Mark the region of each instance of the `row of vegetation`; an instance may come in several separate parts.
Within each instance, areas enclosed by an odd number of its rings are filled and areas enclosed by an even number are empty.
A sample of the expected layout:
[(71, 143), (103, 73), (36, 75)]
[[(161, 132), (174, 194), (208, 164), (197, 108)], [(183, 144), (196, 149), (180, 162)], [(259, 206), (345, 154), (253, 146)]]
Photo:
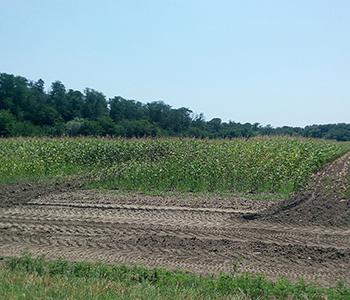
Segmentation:
[(243, 192), (256, 193), (263, 192), (287, 194), (300, 188), (314, 172), (327, 162), (342, 154), (345, 150), (345, 144), (320, 140), (278, 137), (273, 138), (260, 138), (228, 140), (166, 139), (101, 139), (93, 138), (27, 139), (21, 138), (0, 140), (0, 182), (5, 183), (43, 178), (64, 177), (68, 175), (81, 175), (88, 176), (94, 187), (147, 192), (154, 191), (204, 192)]
[(344, 284), (339, 283), (335, 288), (324, 288), (301, 281), (294, 283), (282, 278), (276, 282), (272, 282), (261, 275), (235, 275), (223, 274), (218, 277), (207, 277), (181, 272), (173, 272), (160, 269), (150, 269), (139, 267), (116, 266), (81, 262), (53, 261), (47, 261), (42, 258), (34, 258), (28, 255), (17, 258), (3, 258), (3, 263), (0, 267), (0, 293), (4, 299), (311, 299), (350, 299), (350, 289)]
[(44, 81), (40, 80), (33, 82), (23, 77), (0, 73), (0, 136), (6, 137), (13, 136), (60, 136), (64, 135), (75, 136), (117, 136), (130, 137), (163, 136), (177, 136), (219, 138), (248, 137), (259, 135), (288, 135), (341, 140), (342, 141), (350, 140), (350, 124), (311, 125), (304, 128), (286, 126), (277, 128), (269, 126), (262, 126), (258, 123), (251, 124), (247, 123), (243, 124), (232, 122), (223, 122), (218, 118), (206, 121), (202, 114), (196, 115), (189, 109), (184, 107), (176, 109), (160, 101), (151, 102), (146, 104), (132, 100), (127, 100), (119, 96), (108, 99), (100, 92), (87, 88), (83, 92), (66, 88), (60, 81), (53, 82), (49, 91), (45, 91)]

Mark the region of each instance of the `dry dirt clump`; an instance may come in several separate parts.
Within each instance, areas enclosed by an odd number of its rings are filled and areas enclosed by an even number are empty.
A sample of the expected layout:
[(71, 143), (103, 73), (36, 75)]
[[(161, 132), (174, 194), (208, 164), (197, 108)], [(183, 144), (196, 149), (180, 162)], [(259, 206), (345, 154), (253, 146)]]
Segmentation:
[(350, 226), (350, 198), (347, 193), (348, 185), (348, 178), (350, 170), (350, 153), (348, 153), (328, 165), (313, 176), (309, 183), (303, 191), (297, 194), (291, 199), (283, 201), (275, 206), (270, 207), (261, 213), (243, 216), (246, 219), (259, 219), (273, 222), (292, 223), (303, 225), (338, 226)]

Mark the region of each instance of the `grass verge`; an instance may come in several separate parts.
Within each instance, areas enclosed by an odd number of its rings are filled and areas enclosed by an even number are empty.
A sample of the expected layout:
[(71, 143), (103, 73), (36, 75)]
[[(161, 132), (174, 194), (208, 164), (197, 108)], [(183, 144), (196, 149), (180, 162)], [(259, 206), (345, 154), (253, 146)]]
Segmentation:
[(344, 284), (339, 284), (335, 287), (325, 288), (301, 282), (293, 283), (283, 278), (274, 283), (260, 275), (253, 275), (247, 274), (236, 276), (225, 274), (215, 277), (207, 277), (181, 272), (173, 272), (162, 269), (149, 269), (141, 267), (130, 267), (88, 263), (84, 262), (48, 261), (42, 258), (34, 258), (27, 254), (17, 258), (3, 258), (3, 262), (0, 267), (0, 295), (6, 299), (350, 299), (350, 288)]

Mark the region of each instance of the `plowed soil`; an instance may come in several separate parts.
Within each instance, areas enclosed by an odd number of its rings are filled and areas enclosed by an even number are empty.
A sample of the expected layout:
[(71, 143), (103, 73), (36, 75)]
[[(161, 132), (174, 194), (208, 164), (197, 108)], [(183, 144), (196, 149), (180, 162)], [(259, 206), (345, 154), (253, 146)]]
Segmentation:
[(344, 181), (349, 168), (350, 154), (337, 160), (315, 175), (305, 190), (290, 200), (281, 202), (219, 198), (213, 199), (193, 196), (182, 199), (178, 197), (157, 197), (137, 195), (132, 196), (83, 190), (79, 184), (43, 185), (20, 185), (3, 187), (0, 196), (0, 256), (19, 255), (25, 250), (37, 255), (44, 255), (49, 258), (63, 258), (71, 260), (81, 260), (144, 265), (186, 270), (203, 274), (217, 274), (221, 272), (239, 273), (244, 272), (263, 273), (272, 279), (283, 276), (293, 280), (301, 278), (326, 285), (332, 285), (339, 280), (344, 280), (350, 283), (350, 246), (349, 199), (343, 199)]
[(350, 161), (350, 152), (335, 161), (329, 164), (313, 176), (304, 190), (291, 199), (286, 200), (261, 212), (251, 215), (247, 214), (248, 219), (256, 219), (265, 220), (282, 223), (288, 223), (310, 225), (335, 226), (341, 226), (350, 228), (350, 201), (347, 191), (349, 183)]

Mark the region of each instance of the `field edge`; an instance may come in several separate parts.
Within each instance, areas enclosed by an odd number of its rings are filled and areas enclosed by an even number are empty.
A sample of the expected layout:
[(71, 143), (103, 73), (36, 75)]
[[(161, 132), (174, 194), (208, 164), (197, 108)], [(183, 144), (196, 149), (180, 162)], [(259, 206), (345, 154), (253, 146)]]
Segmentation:
[[(253, 275), (248, 273), (238, 275), (222, 273), (218, 276), (204, 276), (182, 271), (169, 271), (163, 268), (148, 268), (141, 266), (132, 267), (124, 265), (112, 265), (99, 263), (77, 262), (70, 262), (63, 260), (48, 260), (43, 257), (35, 257), (28, 253), (24, 253), (21, 257), (0, 257), (0, 274), (5, 274), (9, 281), (13, 275), (15, 287), (11, 291), (21, 292), (21, 279), (17, 278), (19, 274), (31, 276), (31, 280), (36, 279), (34, 294), (39, 291), (49, 294), (55, 287), (60, 288), (62, 280), (67, 289), (64, 297), (73, 296), (69, 293), (85, 293), (84, 289), (89, 290), (91, 284), (103, 285), (106, 295), (113, 296), (113, 284), (121, 285), (124, 293), (120, 294), (120, 289), (115, 290), (118, 296), (123, 295), (126, 299), (134, 289), (139, 290), (142, 299), (146, 299), (150, 291), (161, 298), (170, 298), (175, 299), (177, 295), (186, 296), (192, 299), (210, 298), (210, 299), (236, 296), (240, 299), (269, 299), (273, 297), (280, 299), (324, 299), (344, 299), (350, 296), (350, 287), (344, 283), (340, 282), (332, 287), (324, 287), (301, 280), (293, 282), (283, 278), (273, 281), (260, 274)], [(83, 279), (85, 287), (73, 290), (69, 286), (69, 282), (75, 282)], [(27, 293), (31, 292), (31, 282), (29, 281), (24, 288)], [(104, 295), (100, 293), (90, 293), (91, 298)], [(5, 283), (0, 282), (0, 291), (4, 289)]]

